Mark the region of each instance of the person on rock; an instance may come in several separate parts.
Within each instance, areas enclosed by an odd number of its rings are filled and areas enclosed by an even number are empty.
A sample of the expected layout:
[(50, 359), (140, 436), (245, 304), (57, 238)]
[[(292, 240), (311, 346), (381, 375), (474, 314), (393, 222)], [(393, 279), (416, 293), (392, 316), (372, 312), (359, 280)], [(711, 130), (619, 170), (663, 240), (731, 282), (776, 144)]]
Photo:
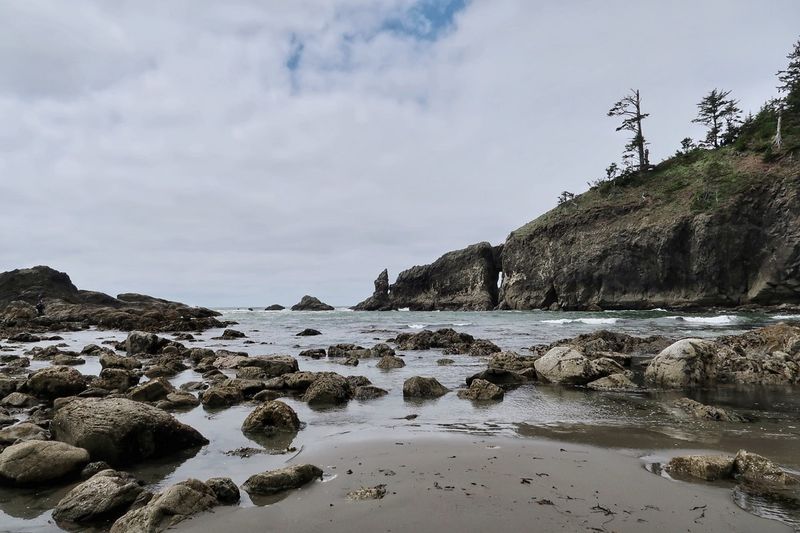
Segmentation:
[(43, 316), (45, 308), (45, 304), (43, 298), (44, 297), (40, 294), (38, 298), (38, 300), (35, 307), (37, 312), (38, 317), (39, 316)]

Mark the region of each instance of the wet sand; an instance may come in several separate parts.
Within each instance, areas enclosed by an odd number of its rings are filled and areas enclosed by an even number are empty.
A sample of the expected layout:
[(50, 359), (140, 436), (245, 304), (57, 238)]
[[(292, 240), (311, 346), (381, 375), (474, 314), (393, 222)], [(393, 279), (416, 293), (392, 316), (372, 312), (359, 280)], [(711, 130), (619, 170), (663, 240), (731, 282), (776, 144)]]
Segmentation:
[[(250, 531), (384, 531), (388, 532), (467, 531), (586, 531), (783, 532), (792, 530), (784, 524), (749, 514), (733, 504), (730, 486), (674, 481), (648, 472), (636, 454), (546, 440), (452, 435), (444, 437), (410, 437), (406, 434), (395, 440), (374, 440), (359, 442), (322, 441), (302, 451), (291, 463), (312, 463), (323, 468), (327, 479), (285, 494), (281, 500), (259, 502), (265, 506), (218, 508), (179, 525), (176, 530), (188, 532)], [(385, 483), (387, 492), (382, 500), (347, 501), (348, 491)]]

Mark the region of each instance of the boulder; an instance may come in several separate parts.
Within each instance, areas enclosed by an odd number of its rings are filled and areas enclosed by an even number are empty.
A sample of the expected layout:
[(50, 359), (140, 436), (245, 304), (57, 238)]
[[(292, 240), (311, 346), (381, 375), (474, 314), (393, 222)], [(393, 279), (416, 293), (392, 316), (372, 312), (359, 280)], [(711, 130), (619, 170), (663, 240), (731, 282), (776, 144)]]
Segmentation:
[(279, 304), (273, 304), (265, 308), (265, 311), (281, 311), (285, 309), (285, 307)]
[(103, 460), (114, 466), (135, 463), (146, 459), (162, 457), (183, 450), (208, 444), (208, 440), (192, 427), (182, 424), (165, 411), (143, 403), (123, 398), (83, 398), (73, 400), (57, 410), (51, 424), (51, 431), (55, 439), (89, 450), (92, 460)]
[(201, 393), (201, 401), (204, 406), (212, 408), (228, 407), (238, 404), (245, 400), (240, 388), (233, 386), (216, 383)]
[(381, 358), (377, 364), (377, 368), (384, 369), (384, 370), (402, 368), (406, 366), (405, 361), (401, 358), (396, 356), (390, 355), (386, 355)]
[(527, 382), (527, 378), (522, 375), (512, 371), (494, 368), (490, 368), (465, 379), (468, 387), (476, 380), (480, 380), (489, 382), (493, 384), (507, 389), (521, 385)]
[(106, 469), (97, 473), (68, 492), (65, 497), (60, 500), (53, 511), (53, 518), (57, 523), (70, 525), (75, 524), (81, 525), (114, 520), (126, 513), (131, 506), (144, 490), (139, 482), (130, 474), (110, 469)]
[(721, 456), (707, 456), (696, 455), (692, 456), (681, 456), (672, 458), (666, 466), (666, 471), (671, 475), (678, 477), (692, 477), (708, 481), (712, 481), (729, 478), (733, 475), (734, 462), (733, 458)]
[(326, 351), (323, 349), (307, 349), (309, 350), (304, 350), (299, 353), (299, 355), (305, 357), (309, 357), (313, 359), (318, 359), (326, 357)]
[(384, 396), (388, 394), (388, 391), (375, 386), (369, 385), (355, 387), (353, 398), (360, 401), (364, 401), (379, 398)]
[(336, 357), (371, 357), (371, 351), (360, 346), (353, 344), (345, 343), (329, 346), (327, 353), (329, 357), (335, 358)]
[(131, 331), (128, 335), (125, 342), (125, 348), (128, 355), (145, 354), (155, 355), (167, 341), (154, 334), (140, 331)]
[(280, 355), (260, 356), (249, 357), (239, 361), (236, 368), (251, 367), (256, 367), (261, 368), (267, 378), (295, 372), (299, 371), (299, 366), (297, 360), (291, 356)]
[(322, 335), (322, 332), (319, 331), (315, 329), (309, 328), (307, 328), (296, 334), (296, 336), (315, 336)]
[(313, 296), (306, 295), (302, 297), (300, 302), (291, 307), (291, 311), (331, 311), (335, 308), (322, 302)]
[(103, 368), (99, 375), (99, 379), (93, 382), (94, 386), (103, 388), (111, 391), (124, 392), (137, 385), (140, 379), (139, 374), (131, 370), (120, 368)]
[(27, 389), (36, 397), (48, 400), (52, 400), (56, 398), (75, 395), (81, 392), (87, 388), (87, 380), (80, 372), (73, 368), (65, 366), (43, 368), (31, 375), (26, 384)]
[(246, 492), (251, 495), (270, 495), (293, 489), (299, 488), (315, 479), (321, 479), (323, 473), (321, 469), (311, 464), (301, 464), (256, 474), (250, 477), (242, 486)]
[(189, 479), (168, 488), (152, 497), (146, 505), (130, 511), (117, 520), (110, 529), (111, 533), (158, 533), (176, 525), (180, 522), (193, 515), (211, 508), (219, 503), (213, 490), (203, 482), (195, 479)]
[(246, 417), (242, 425), (242, 432), (260, 432), (271, 434), (278, 432), (297, 432), (300, 428), (300, 422), (296, 413), (290, 406), (280, 401), (269, 401), (260, 405)]
[(142, 362), (134, 357), (128, 356), (120, 356), (113, 353), (104, 353), (98, 358), (102, 368), (117, 368), (131, 370), (143, 367), (142, 366)]
[(639, 387), (624, 373), (615, 373), (593, 381), (587, 384), (587, 388), (600, 391), (626, 391), (637, 390)]
[(800, 484), (800, 480), (796, 477), (792, 476), (776, 465), (764, 457), (741, 449), (736, 455), (733, 461), (734, 465), (734, 474), (737, 480), (758, 487), (773, 487), (794, 486)]
[(699, 339), (683, 339), (667, 347), (650, 362), (645, 371), (645, 380), (654, 385), (669, 388), (680, 388), (701, 385), (715, 379), (714, 359), (718, 348), (715, 342)]
[(437, 398), (448, 393), (449, 389), (440, 384), (434, 377), (425, 377), (415, 376), (406, 380), (403, 385), (403, 394), (405, 398)]
[(0, 479), (8, 483), (20, 485), (30, 485), (45, 484), (68, 477), (77, 475), (85, 465), (89, 462), (90, 456), (87, 450), (61, 442), (31, 440), (9, 446), (0, 453)]
[(0, 406), (18, 408), (25, 407), (31, 407), (39, 404), (38, 400), (32, 396), (19, 392), (13, 392), (0, 399)]
[(243, 338), (247, 338), (245, 334), (239, 331), (232, 329), (225, 329), (221, 335), (216, 337), (211, 338), (214, 340), (234, 340)]
[(329, 373), (320, 376), (308, 387), (303, 396), (303, 400), (310, 405), (335, 405), (345, 403), (351, 398), (351, 389), (350, 385), (345, 378), (337, 374)]
[(682, 398), (672, 403), (676, 408), (693, 418), (704, 420), (730, 422), (745, 422), (749, 420), (734, 413), (718, 407), (703, 404), (694, 400), (687, 398)]
[(128, 397), (133, 400), (143, 402), (154, 402), (165, 399), (167, 395), (176, 391), (175, 387), (165, 378), (156, 378), (137, 386), (128, 393)]
[(49, 439), (49, 432), (40, 426), (29, 422), (21, 422), (21, 423), (8, 427), (3, 428), (0, 432), (0, 445), (4, 446), (26, 441), (31, 440), (45, 440)]
[(225, 505), (232, 505), (238, 503), (240, 500), (240, 492), (238, 486), (229, 478), (223, 477), (209, 478), (205, 483), (214, 493), (219, 503)]
[(488, 381), (481, 379), (473, 379), (468, 389), (463, 389), (458, 391), (458, 397), (464, 399), (476, 401), (491, 401), (502, 400), (504, 397), (504, 393), (503, 389)]
[(571, 385), (583, 385), (601, 377), (592, 366), (590, 360), (581, 353), (569, 347), (555, 347), (535, 361), (534, 365), (539, 378), (552, 383)]
[(55, 356), (52, 361), (52, 364), (58, 366), (76, 366), (81, 365), (86, 363), (86, 360), (80, 357), (68, 354), (62, 353)]
[(530, 369), (534, 369), (537, 357), (531, 356), (523, 356), (511, 351), (494, 353), (489, 359), (487, 364), (488, 368), (493, 368), (512, 371), (517, 373)]

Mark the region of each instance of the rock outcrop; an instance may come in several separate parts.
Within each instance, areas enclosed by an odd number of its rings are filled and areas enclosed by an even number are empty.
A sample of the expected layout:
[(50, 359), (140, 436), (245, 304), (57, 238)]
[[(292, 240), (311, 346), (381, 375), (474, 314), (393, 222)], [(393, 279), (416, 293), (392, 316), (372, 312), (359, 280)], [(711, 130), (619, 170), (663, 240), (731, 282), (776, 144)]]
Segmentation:
[(30, 440), (7, 447), (0, 454), (0, 481), (20, 485), (33, 485), (49, 483), (71, 476), (77, 475), (80, 471), (89, 461), (90, 457), (87, 450), (61, 442)]
[(412, 310), (490, 310), (495, 308), (498, 302), (498, 280), (500, 269), (495, 248), (486, 241), (463, 249), (446, 253), (431, 264), (413, 267), (400, 273), (395, 283), (390, 286), (391, 304), (397, 308), (408, 308)]
[[(192, 307), (179, 303), (137, 294), (120, 294), (116, 298), (102, 293), (77, 289), (72, 283), (68, 275), (45, 266), (0, 272), (0, 327), (11, 331), (28, 330), (41, 331), (64, 330), (95, 326), (107, 329), (161, 331), (195, 331), (225, 325), (216, 318), (220, 313), (204, 308)], [(41, 315), (35, 306), (41, 301), (44, 306)]]
[(67, 525), (81, 525), (113, 520), (124, 514), (142, 493), (144, 489), (141, 484), (130, 474), (110, 469), (106, 469), (99, 472), (70, 490), (58, 503), (53, 512), (53, 518), (57, 523)]
[(51, 424), (51, 430), (54, 439), (86, 449), (94, 461), (103, 460), (114, 466), (134, 463), (145, 459), (161, 457), (186, 449), (202, 446), (209, 442), (198, 431), (180, 422), (164, 411), (146, 404), (123, 398), (76, 398), (57, 409)]
[(406, 380), (403, 385), (403, 396), (406, 398), (431, 399), (440, 397), (448, 393), (449, 389), (442, 385), (439, 381), (432, 377), (425, 377), (415, 376)]
[(334, 307), (322, 302), (316, 297), (306, 295), (302, 297), (300, 302), (291, 307), (291, 311), (334, 311)]
[(375, 289), (373, 295), (353, 307), (353, 310), (360, 311), (387, 311), (396, 309), (392, 302), (389, 292), (389, 283), (388, 270), (384, 269), (379, 275), (374, 282)]

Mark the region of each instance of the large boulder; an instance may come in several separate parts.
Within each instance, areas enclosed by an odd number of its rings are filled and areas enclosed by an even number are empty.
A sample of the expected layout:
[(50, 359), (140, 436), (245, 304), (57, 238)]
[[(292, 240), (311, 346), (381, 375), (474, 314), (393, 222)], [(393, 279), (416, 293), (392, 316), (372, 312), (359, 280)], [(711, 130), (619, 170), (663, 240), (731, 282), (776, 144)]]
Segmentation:
[(160, 493), (152, 497), (146, 505), (128, 512), (116, 521), (111, 528), (111, 533), (158, 533), (176, 525), (180, 522), (193, 515), (211, 508), (219, 504), (213, 489), (198, 479), (190, 479), (171, 486)]
[(694, 400), (687, 398), (682, 398), (673, 402), (674, 406), (687, 415), (693, 418), (704, 420), (728, 422), (746, 422), (747, 419), (737, 414), (718, 407), (703, 404)]
[(87, 388), (87, 381), (85, 376), (75, 369), (67, 366), (57, 366), (42, 369), (34, 373), (28, 380), (26, 385), (28, 389), (34, 396), (48, 400), (52, 400), (60, 397), (76, 395), (83, 391)]
[(237, 368), (252, 367), (256, 367), (262, 370), (265, 378), (275, 377), (299, 371), (298, 361), (294, 358), (290, 356), (280, 355), (273, 356), (257, 356), (244, 358), (237, 363)]
[(535, 370), (535, 362), (538, 357), (530, 356), (523, 356), (511, 351), (497, 352), (490, 356), (487, 364), (488, 368), (493, 368), (512, 371), (519, 373), (527, 371)]
[(241, 389), (231, 384), (218, 383), (213, 385), (201, 393), (201, 398), (202, 404), (207, 407), (212, 408), (229, 407), (238, 404), (245, 400)]
[(330, 311), (334, 310), (334, 307), (324, 303), (315, 297), (307, 295), (302, 297), (300, 302), (291, 307), (291, 311)]
[(569, 347), (555, 347), (535, 361), (534, 365), (539, 378), (552, 383), (570, 385), (583, 385), (601, 377), (596, 372), (588, 358), (581, 353)]
[(135, 387), (128, 393), (128, 397), (133, 400), (143, 402), (154, 402), (165, 399), (168, 394), (176, 392), (175, 388), (166, 378), (156, 378)]
[(376, 366), (377, 368), (386, 370), (393, 369), (402, 368), (406, 366), (405, 362), (402, 358), (392, 355), (386, 355), (381, 358), (378, 362)]
[(480, 379), (475, 379), (470, 383), (469, 388), (460, 390), (458, 392), (458, 397), (464, 399), (476, 401), (491, 401), (502, 400), (504, 397), (504, 393), (503, 389), (488, 381)]
[(657, 355), (649, 364), (645, 372), (645, 380), (654, 385), (669, 388), (680, 388), (701, 385), (708, 382), (713, 381), (716, 373), (714, 360), (718, 347), (715, 342), (699, 339), (684, 339), (670, 345)]
[(403, 394), (405, 398), (437, 398), (446, 394), (450, 391), (433, 377), (425, 377), (415, 376), (406, 380), (403, 385)]
[(310, 405), (333, 405), (345, 403), (352, 397), (352, 391), (350, 385), (346, 379), (338, 374), (330, 373), (326, 373), (318, 376), (306, 390), (302, 398)]
[(473, 375), (466, 378), (466, 384), (470, 387), (475, 380), (486, 381), (506, 389), (512, 388), (523, 384), (528, 381), (526, 377), (516, 372), (495, 368), (488, 368), (488, 369)]
[(256, 474), (250, 477), (242, 486), (248, 494), (255, 495), (270, 495), (301, 487), (315, 479), (320, 479), (323, 473), (321, 469), (311, 464), (304, 464), (300, 465), (295, 465), (276, 470), (269, 471)]
[(242, 432), (260, 432), (271, 434), (278, 432), (297, 432), (300, 428), (300, 421), (295, 411), (288, 405), (280, 401), (269, 401), (260, 405), (246, 417), (242, 425)]
[(5, 446), (30, 440), (47, 440), (49, 437), (49, 432), (40, 426), (29, 422), (23, 422), (0, 430), (0, 446)]
[(795, 486), (800, 484), (800, 479), (789, 474), (779, 467), (764, 457), (741, 449), (736, 455), (734, 459), (734, 475), (738, 480), (754, 486), (769, 487)]
[(146, 404), (123, 398), (81, 398), (70, 401), (57, 410), (51, 424), (51, 431), (55, 439), (89, 450), (92, 460), (103, 460), (114, 466), (135, 463), (142, 460), (169, 455), (178, 451), (206, 445), (209, 441), (193, 428), (179, 422), (165, 411)]
[(80, 471), (91, 459), (88, 450), (60, 442), (31, 440), (7, 447), (0, 454), (0, 480), (17, 485), (32, 485), (48, 483), (70, 476), (77, 475)]
[(58, 503), (53, 512), (53, 518), (57, 523), (66, 525), (79, 524), (89, 524), (114, 520), (126, 512), (143, 491), (142, 485), (130, 474), (110, 469), (106, 469), (99, 472), (70, 490)]
[(730, 478), (733, 474), (734, 464), (733, 458), (722, 456), (692, 455), (694, 456), (681, 456), (672, 458), (665, 467), (667, 472), (676, 477), (690, 477), (710, 481)]
[(157, 353), (167, 341), (154, 334), (140, 331), (131, 331), (126, 338), (125, 345), (126, 351), (128, 355), (144, 354), (148, 354), (152, 355)]

